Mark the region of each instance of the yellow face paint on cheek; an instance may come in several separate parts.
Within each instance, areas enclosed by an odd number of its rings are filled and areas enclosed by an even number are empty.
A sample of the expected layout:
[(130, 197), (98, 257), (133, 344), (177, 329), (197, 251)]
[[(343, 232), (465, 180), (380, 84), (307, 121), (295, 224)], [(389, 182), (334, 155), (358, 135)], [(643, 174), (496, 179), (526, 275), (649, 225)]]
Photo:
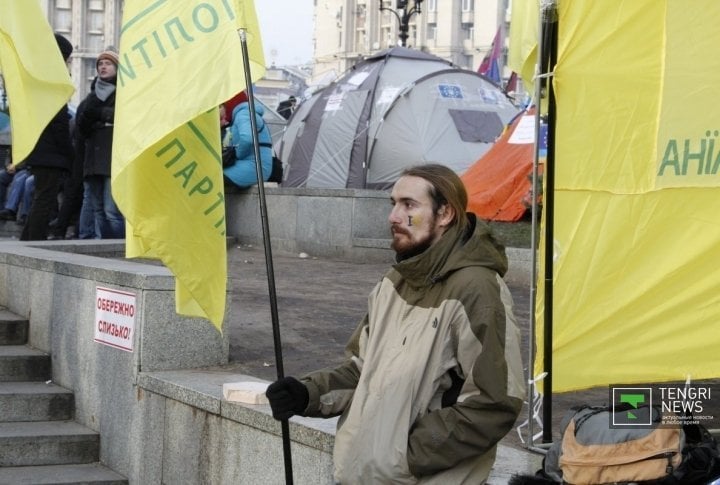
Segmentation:
[(408, 226), (411, 226), (418, 225), (422, 224), (422, 218), (419, 216), (408, 216)]

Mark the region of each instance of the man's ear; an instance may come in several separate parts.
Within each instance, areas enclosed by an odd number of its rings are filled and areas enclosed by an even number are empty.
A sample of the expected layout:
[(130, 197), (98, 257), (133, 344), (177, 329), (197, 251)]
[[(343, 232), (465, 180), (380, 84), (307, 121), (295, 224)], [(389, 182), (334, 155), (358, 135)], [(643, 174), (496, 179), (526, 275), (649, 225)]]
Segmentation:
[(455, 217), (455, 212), (453, 207), (446, 203), (441, 206), (438, 210), (437, 215), (437, 223), (439, 227), (447, 228), (451, 224)]

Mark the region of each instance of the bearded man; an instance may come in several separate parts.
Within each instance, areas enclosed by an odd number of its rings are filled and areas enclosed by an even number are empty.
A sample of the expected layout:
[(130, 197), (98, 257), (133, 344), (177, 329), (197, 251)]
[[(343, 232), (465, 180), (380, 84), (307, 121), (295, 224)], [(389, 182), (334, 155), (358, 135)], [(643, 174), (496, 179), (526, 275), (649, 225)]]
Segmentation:
[(337, 368), (317, 371), (301, 378), (285, 377), (268, 386), (267, 393), (275, 419), (283, 420), (295, 415), (325, 417), (340, 416), (333, 453), (335, 480), (340, 483), (477, 484), (486, 482), (494, 460), (498, 441), (511, 429), (520, 411), (525, 393), (518, 330), (512, 308), (512, 297), (502, 278), (508, 267), (504, 247), (494, 239), (488, 226), (466, 210), (468, 196), (459, 177), (446, 166), (431, 164), (406, 169), (392, 188), (389, 220), (397, 262), (371, 292), (367, 313), (347, 344), (345, 362)]

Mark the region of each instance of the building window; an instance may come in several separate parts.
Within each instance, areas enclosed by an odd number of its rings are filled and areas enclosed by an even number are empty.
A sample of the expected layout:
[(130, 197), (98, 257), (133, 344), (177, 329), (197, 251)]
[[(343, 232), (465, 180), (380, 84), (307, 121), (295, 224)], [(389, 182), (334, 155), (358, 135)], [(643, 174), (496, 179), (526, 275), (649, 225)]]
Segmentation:
[(55, 31), (65, 34), (69, 34), (72, 29), (72, 8), (70, 0), (56, 0), (53, 5), (50, 6), (50, 14), (52, 26)]
[(461, 24), (461, 31), (462, 39), (467, 40), (474, 40), (474, 25), (469, 23), (465, 23)]
[(437, 10), (437, 0), (428, 0), (427, 7), (427, 11), (430, 12), (436, 12)]
[(84, 95), (89, 92), (93, 80), (97, 74), (96, 63), (96, 59), (87, 57), (82, 59), (81, 74), (82, 72), (82, 80), (85, 82), (85, 86), (79, 86), (80, 92)]
[(473, 0), (462, 0), (462, 11), (465, 12), (473, 11)]
[(436, 40), (437, 30), (437, 25), (435, 24), (428, 24), (427, 27), (427, 40), (433, 41)]
[[(104, 2), (101, 0), (87, 0), (84, 11), (85, 15), (85, 21), (84, 25), (86, 34), (85, 39), (86, 44), (85, 47), (89, 52), (101, 52), (106, 48), (105, 33), (105, 13)], [(112, 44), (112, 38), (108, 40)]]
[(355, 25), (357, 29), (362, 29), (366, 27), (366, 14), (367, 14), (366, 10), (365, 5), (358, 5), (356, 12), (356, 25)]

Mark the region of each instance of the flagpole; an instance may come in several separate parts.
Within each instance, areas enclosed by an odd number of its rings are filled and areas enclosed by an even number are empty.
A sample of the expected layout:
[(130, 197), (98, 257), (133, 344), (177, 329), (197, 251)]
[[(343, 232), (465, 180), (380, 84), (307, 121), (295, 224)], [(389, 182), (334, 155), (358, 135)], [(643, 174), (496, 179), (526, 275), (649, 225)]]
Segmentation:
[(545, 377), (543, 383), (543, 443), (552, 443), (552, 403), (553, 381), (553, 310), (554, 260), (553, 256), (554, 248), (554, 197), (555, 175), (555, 125), (556, 109), (552, 79), (553, 71), (557, 58), (557, 41), (558, 29), (557, 8), (555, 0), (548, 0), (543, 6), (540, 13), (541, 22), (541, 46), (538, 50), (538, 55), (541, 71), (547, 68), (547, 75), (543, 78), (547, 92), (548, 102), (547, 127), (548, 132), (547, 143), (547, 153), (544, 172), (545, 184), (545, 190), (543, 194), (543, 201), (545, 212), (544, 297), (544, 318), (543, 347), (544, 367)]
[[(254, 100), (247, 42), (247, 33), (245, 29), (239, 29), (241, 43), (242, 55), (249, 109), (256, 169), (263, 237), (270, 303), (276, 365), (278, 379), (284, 378), (284, 374), (276, 292), (267, 208), (264, 189), (264, 180), (262, 169)], [(291, 452), (288, 419), (283, 419), (281, 423), (286, 485), (293, 485), (293, 479)]]

